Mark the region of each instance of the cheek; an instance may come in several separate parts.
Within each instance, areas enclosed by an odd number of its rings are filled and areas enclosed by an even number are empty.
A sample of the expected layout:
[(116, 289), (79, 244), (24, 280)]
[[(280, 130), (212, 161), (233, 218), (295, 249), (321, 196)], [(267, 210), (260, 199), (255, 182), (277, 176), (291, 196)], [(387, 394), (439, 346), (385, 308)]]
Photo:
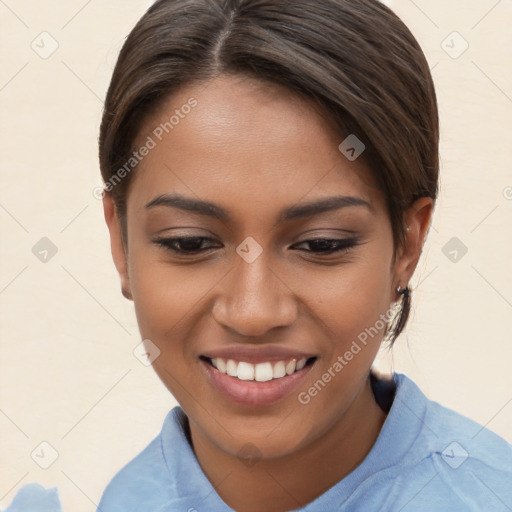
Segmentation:
[(159, 355), (152, 363), (153, 369), (170, 392), (183, 405), (190, 407), (188, 390), (194, 389), (194, 378), (190, 370), (191, 365), (195, 364), (194, 354), (200, 339), (200, 326), (195, 320), (202, 315), (205, 306), (204, 297), (216, 282), (213, 278), (189, 267), (176, 267), (164, 262), (152, 260), (148, 258), (137, 258), (133, 255), (130, 280), (138, 326), (142, 339), (148, 339), (158, 347)]
[(354, 272), (347, 281), (342, 294), (337, 301), (331, 301), (331, 307), (337, 307), (338, 313), (337, 320), (337, 326), (343, 329), (345, 325), (352, 335), (356, 334), (353, 330), (360, 330), (369, 327), (375, 323), (381, 313), (385, 312), (390, 306), (388, 302), (389, 295), (390, 277), (386, 272), (384, 268), (378, 268), (378, 265), (367, 265)]
[(338, 339), (346, 342), (362, 330), (373, 325), (379, 318), (381, 314), (387, 312), (390, 306), (389, 300), (391, 283), (391, 253), (369, 248), (348, 259), (342, 265), (322, 268), (313, 268), (302, 273), (299, 280), (295, 277), (294, 291), (307, 302), (307, 308), (314, 312), (317, 319), (322, 321), (317, 324), (322, 325), (327, 335), (336, 343)]
[[(333, 399), (339, 398), (341, 393), (348, 393), (346, 400), (359, 384), (369, 370), (378, 351), (392, 313), (389, 300), (391, 281), (390, 267), (392, 253), (370, 247), (368, 243), (368, 248), (344, 266), (311, 280), (305, 279), (304, 291), (309, 288), (312, 299), (310, 304), (316, 318), (322, 321), (317, 323), (325, 333), (328, 341), (324, 345), (324, 357), (321, 363), (321, 374), (332, 383), (324, 396), (326, 400), (331, 394)], [(313, 297), (312, 290), (316, 290)]]
[(187, 339), (187, 346), (181, 347), (185, 349), (194, 347), (194, 335), (189, 331), (195, 327), (191, 323), (191, 318), (195, 317), (205, 309), (208, 291), (212, 289), (219, 278), (218, 274), (192, 265), (186, 266), (171, 265), (162, 258), (140, 253), (134, 251), (131, 258), (130, 271), (130, 282), (139, 329), (142, 337), (150, 339), (160, 347), (161, 351), (172, 349), (173, 353), (177, 354), (179, 340)]
[(325, 346), (325, 356), (319, 361), (319, 365), (312, 379), (299, 392), (298, 401), (304, 408), (304, 412), (313, 417), (323, 416), (324, 422), (311, 429), (307, 435), (313, 437), (320, 433), (324, 425), (335, 422), (351, 402), (364, 382), (378, 351), (390, 317), (389, 288), (390, 279), (387, 261), (382, 262), (368, 261), (363, 265), (361, 260), (358, 265), (354, 264), (348, 271), (332, 275), (329, 293), (323, 293), (322, 303), (317, 303), (315, 315), (323, 321), (324, 330), (328, 328), (329, 342)]

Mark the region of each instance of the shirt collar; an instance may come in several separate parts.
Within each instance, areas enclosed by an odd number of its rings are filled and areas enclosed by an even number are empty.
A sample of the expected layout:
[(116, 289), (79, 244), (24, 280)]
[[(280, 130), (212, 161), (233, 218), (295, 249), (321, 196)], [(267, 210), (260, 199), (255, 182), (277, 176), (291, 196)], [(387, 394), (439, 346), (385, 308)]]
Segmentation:
[[(427, 399), (415, 383), (405, 375), (394, 373), (393, 378), (396, 385), (396, 393), (388, 415), (376, 441), (363, 462), (348, 475), (312, 502), (307, 507), (308, 512), (320, 511), (339, 501), (344, 501), (365, 480), (377, 472), (398, 463), (409, 451), (424, 427), (423, 419), (426, 411)], [(162, 432), (162, 449), (170, 476), (173, 494), (178, 500), (181, 506), (188, 506), (200, 510), (211, 510), (226, 512), (233, 511), (219, 496), (200, 466), (186, 435), (188, 419), (181, 407), (177, 406), (166, 415)]]

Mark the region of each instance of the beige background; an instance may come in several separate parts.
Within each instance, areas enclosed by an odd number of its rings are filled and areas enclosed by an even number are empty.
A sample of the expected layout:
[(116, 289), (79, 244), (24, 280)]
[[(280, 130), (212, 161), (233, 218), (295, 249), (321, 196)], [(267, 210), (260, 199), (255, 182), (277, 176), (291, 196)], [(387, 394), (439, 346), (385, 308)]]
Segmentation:
[[(0, 285), (0, 508), (5, 508), (23, 484), (34, 481), (58, 487), (65, 512), (93, 512), (110, 477), (155, 437), (167, 412), (175, 403), (153, 372), (136, 358), (132, 352), (140, 342), (132, 304), (123, 298), (113, 264), (100, 201), (93, 196), (93, 189), (101, 184), (97, 158), (97, 140), (102, 104), (114, 64), (124, 38), (151, 2), (130, 0), (48, 2), (0, 0), (0, 148), (2, 184), (0, 191), (1, 264)], [(421, 43), (431, 65), (438, 92), (442, 133), (442, 190), (427, 246), (412, 284), (415, 289), (414, 310), (406, 335), (401, 336), (392, 355), (383, 353), (377, 365), (409, 374), (428, 396), (480, 422), (512, 442), (512, 271), (512, 145), (510, 139), (512, 120), (512, 2), (504, 0), (397, 0), (390, 2)], [(31, 251), (42, 237), (48, 237), (59, 251), (44, 264)], [(455, 236), (469, 249), (456, 263), (443, 254), (443, 247)], [(46, 59), (35, 52), (51, 51), (52, 40), (58, 41), (58, 49)], [(59, 458), (46, 470), (39, 466), (50, 463), (54, 449)], [(455, 59), (464, 47), (464, 39), (470, 47)]]

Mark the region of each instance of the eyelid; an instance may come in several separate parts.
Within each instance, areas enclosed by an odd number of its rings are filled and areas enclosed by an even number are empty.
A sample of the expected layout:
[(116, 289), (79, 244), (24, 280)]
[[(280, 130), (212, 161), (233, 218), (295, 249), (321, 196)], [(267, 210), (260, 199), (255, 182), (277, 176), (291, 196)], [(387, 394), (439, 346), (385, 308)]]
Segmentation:
[(296, 243), (291, 246), (293, 247), (307, 243), (311, 244), (325, 241), (326, 242), (333, 242), (336, 248), (330, 251), (316, 251), (308, 250), (304, 252), (319, 255), (340, 254), (361, 244), (361, 239), (357, 236), (348, 237), (348, 238), (330, 237), (312, 237)]
[[(354, 236), (347, 238), (341, 238), (320, 236), (318, 237), (312, 237), (293, 244), (291, 247), (299, 246), (303, 244), (310, 244), (326, 242), (331, 242), (335, 247), (325, 250), (316, 250), (296, 249), (302, 252), (319, 258), (328, 257), (332, 255), (341, 255), (361, 244), (360, 237)], [(202, 236), (174, 236), (165, 238), (156, 238), (152, 242), (160, 246), (165, 250), (172, 253), (177, 257), (190, 258), (209, 254), (208, 252), (219, 247), (212, 247), (200, 248), (193, 250), (178, 249), (174, 244), (193, 240), (200, 241), (201, 247), (204, 242), (216, 242), (213, 238)]]
[(347, 237), (325, 236), (312, 236), (314, 237), (309, 237), (302, 240), (293, 244), (294, 245), (302, 244), (306, 242), (329, 241), (333, 241), (341, 243), (354, 243), (359, 241), (360, 237), (355, 236)]

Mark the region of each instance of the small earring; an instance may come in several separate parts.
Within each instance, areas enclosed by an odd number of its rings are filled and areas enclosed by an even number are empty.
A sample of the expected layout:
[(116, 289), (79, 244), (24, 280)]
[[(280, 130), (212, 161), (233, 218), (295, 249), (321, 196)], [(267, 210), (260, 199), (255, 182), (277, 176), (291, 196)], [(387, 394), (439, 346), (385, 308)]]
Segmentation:
[(404, 288), (402, 288), (399, 284), (396, 290), (397, 293), (399, 294), (403, 294), (408, 290), (408, 286), (407, 286)]
[(408, 232), (411, 230), (411, 226), (409, 226), (406, 228), (406, 232), (407, 230)]

